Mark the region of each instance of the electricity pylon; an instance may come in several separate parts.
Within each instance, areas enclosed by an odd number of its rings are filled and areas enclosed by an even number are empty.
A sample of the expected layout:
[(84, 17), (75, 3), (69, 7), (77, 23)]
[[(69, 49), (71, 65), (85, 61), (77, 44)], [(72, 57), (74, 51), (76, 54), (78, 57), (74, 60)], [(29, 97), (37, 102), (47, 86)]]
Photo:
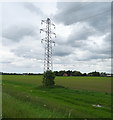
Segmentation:
[(56, 45), (54, 44), (56, 43), (52, 40), (52, 36), (56, 37), (56, 35), (53, 31), (52, 33), (52, 30), (55, 29), (55, 25), (51, 22), (50, 18), (47, 18), (47, 20), (41, 20), (41, 24), (45, 24), (45, 28), (41, 29), (40, 28), (40, 33), (43, 32), (45, 32), (46, 33), (45, 38), (41, 39), (41, 43), (45, 42), (43, 43), (45, 43), (44, 46), (45, 44), (45, 48), (44, 63), (44, 71), (48, 71), (53, 69), (52, 54), (52, 44)]

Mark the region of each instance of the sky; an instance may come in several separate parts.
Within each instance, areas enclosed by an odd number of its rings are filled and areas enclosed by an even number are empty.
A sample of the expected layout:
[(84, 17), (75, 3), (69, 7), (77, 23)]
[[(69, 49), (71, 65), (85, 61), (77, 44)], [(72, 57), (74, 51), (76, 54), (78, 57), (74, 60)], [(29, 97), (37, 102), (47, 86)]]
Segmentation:
[(2, 26), (2, 30), (0, 27), (0, 33), (2, 33), (0, 36), (1, 47), (0, 48), (0, 67), (1, 65), (0, 71), (5, 72), (15, 72), (20, 73), (27, 72), (38, 73), (42, 73), (44, 69), (43, 61), (44, 57), (44, 44), (41, 43), (41, 39), (45, 36), (42, 34), (40, 34), (40, 28), (45, 27), (40, 25), (41, 20), (45, 20), (49, 17), (56, 26), (55, 32), (57, 37), (52, 39), (57, 43), (53, 47), (53, 70), (76, 70), (85, 73), (95, 71), (111, 73), (111, 2), (6, 2), (4, 3), (0, 3), (1, 14), (0, 18), (0, 23)]

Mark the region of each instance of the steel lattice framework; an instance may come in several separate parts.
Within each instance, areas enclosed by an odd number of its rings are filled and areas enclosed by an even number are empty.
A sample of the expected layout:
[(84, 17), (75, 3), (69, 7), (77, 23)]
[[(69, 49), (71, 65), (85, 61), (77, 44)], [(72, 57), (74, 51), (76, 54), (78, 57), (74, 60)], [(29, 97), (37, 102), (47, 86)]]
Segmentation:
[(47, 33), (46, 34), (45, 38), (41, 39), (42, 44), (44, 41), (45, 45), (44, 43), (45, 47), (45, 48), (44, 63), (44, 71), (52, 70), (53, 69), (52, 54), (52, 44), (56, 45), (55, 44), (55, 43), (52, 39), (53, 36), (56, 37), (56, 35), (53, 31), (52, 33), (52, 30), (55, 29), (55, 25), (51, 22), (50, 18), (47, 18), (47, 20), (43, 20), (42, 19), (41, 24), (45, 24), (45, 28), (41, 29), (40, 28), (40, 33), (43, 32)]

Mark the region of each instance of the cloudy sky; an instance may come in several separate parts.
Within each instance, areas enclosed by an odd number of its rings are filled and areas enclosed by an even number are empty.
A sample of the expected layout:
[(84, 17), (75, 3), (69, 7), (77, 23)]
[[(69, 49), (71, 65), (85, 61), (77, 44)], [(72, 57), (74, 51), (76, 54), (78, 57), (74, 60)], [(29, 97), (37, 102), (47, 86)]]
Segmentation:
[(43, 72), (44, 45), (41, 44), (41, 40), (44, 36), (40, 34), (39, 30), (41, 27), (40, 22), (48, 17), (51, 19), (56, 26), (56, 30), (57, 38), (53, 39), (56, 43), (55, 47), (53, 47), (53, 60), (54, 66), (53, 64), (54, 70), (78, 70), (82, 72), (89, 72), (93, 71), (106, 72), (111, 72), (111, 59), (110, 61), (111, 53), (111, 3), (109, 2), (42, 2), (44, 3), (38, 2), (7, 2), (5, 3), (1, 3), (0, 7), (2, 10), (1, 14), (2, 14), (0, 21), (2, 24), (2, 35), (0, 35), (2, 46), (0, 49), (0, 66), (2, 65), (0, 71), (7, 72), (33, 72), (37, 73), (39, 72)]

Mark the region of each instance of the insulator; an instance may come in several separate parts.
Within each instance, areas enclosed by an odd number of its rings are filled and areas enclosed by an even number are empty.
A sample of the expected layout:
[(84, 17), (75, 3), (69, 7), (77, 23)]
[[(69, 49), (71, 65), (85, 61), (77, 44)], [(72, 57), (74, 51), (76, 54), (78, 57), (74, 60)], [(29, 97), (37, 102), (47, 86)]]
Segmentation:
[[(56, 42), (52, 41), (52, 36), (50, 35), (54, 35), (56, 38), (56, 34), (51, 31), (52, 28), (55, 29), (55, 25), (52, 23), (51, 22), (51, 21), (48, 17), (46, 20), (42, 20), (41, 23), (42, 24), (46, 23), (46, 28), (44, 28), (40, 29), (40, 33), (43, 32), (47, 33), (46, 34), (45, 38), (43, 39), (41, 39), (41, 43), (43, 43), (44, 41), (45, 45), (45, 50), (44, 65), (44, 71), (47, 70), (51, 70), (52, 68), (52, 60), (51, 62), (52, 58), (52, 45), (54, 44), (55, 47), (55, 43)], [(50, 46), (47, 45), (50, 43)]]
[(41, 39), (41, 44), (43, 41), (43, 39)]

